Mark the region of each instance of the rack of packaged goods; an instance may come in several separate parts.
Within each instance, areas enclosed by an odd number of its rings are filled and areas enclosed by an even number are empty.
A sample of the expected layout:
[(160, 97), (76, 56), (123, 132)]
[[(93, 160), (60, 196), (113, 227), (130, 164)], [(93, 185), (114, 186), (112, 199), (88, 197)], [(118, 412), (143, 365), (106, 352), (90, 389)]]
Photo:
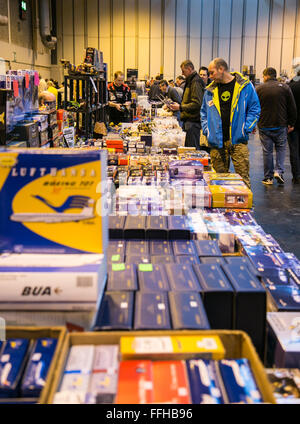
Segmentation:
[(71, 75), (65, 76), (65, 100), (64, 109), (74, 113), (77, 131), (81, 135), (85, 136), (86, 138), (93, 137), (94, 126), (96, 122), (104, 122), (106, 117), (107, 95), (107, 83), (103, 73), (98, 74), (100, 75)]

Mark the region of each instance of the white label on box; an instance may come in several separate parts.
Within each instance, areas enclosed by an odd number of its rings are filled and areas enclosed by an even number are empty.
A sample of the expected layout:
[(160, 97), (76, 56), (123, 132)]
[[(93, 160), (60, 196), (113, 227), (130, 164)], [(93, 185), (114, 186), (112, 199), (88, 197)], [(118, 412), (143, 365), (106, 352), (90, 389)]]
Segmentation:
[[(66, 365), (65, 372), (79, 372), (83, 374), (89, 374), (92, 370), (93, 362), (95, 347), (94, 345), (75, 345), (71, 347)], [(65, 375), (71, 375), (70, 373)]]
[(39, 361), (41, 358), (42, 354), (40, 353), (34, 353), (32, 357), (32, 360), (35, 361)]
[(78, 392), (68, 391), (67, 390), (60, 392), (56, 393), (54, 399), (53, 403), (56, 404), (84, 404), (85, 402), (86, 393), (84, 392)]
[(108, 373), (108, 374), (112, 373), (113, 374), (117, 372), (118, 368), (118, 359), (119, 345), (104, 345), (102, 346), (95, 346), (95, 353), (93, 365), (93, 372), (98, 371), (104, 371)]
[(122, 310), (123, 309), (128, 309), (128, 303), (126, 302), (121, 302), (120, 306)]
[(4, 354), (6, 355), (2, 355), (1, 360), (2, 364), (3, 363), (9, 362), (10, 358), (10, 355), (8, 354)]
[(158, 309), (161, 310), (165, 310), (165, 304), (161, 303), (158, 304)]
[(184, 387), (179, 387), (178, 390), (178, 396), (182, 397), (183, 396), (187, 396), (188, 394), (187, 389)]
[(192, 301), (191, 300), (190, 305), (192, 308), (197, 308), (198, 307), (198, 303), (194, 301)]
[(197, 341), (197, 347), (206, 349), (207, 350), (216, 350), (218, 347), (216, 341), (212, 338), (204, 338), (200, 341)]
[(136, 354), (150, 353), (171, 353), (173, 352), (173, 348), (172, 341), (170, 337), (134, 337), (133, 348)]

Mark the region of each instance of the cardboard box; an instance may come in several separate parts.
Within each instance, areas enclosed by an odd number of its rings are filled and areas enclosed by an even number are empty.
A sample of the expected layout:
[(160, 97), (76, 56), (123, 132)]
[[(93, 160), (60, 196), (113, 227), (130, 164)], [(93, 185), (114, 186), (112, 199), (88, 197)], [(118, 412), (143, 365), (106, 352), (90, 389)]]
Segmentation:
[(154, 403), (157, 404), (165, 403), (170, 404), (190, 404), (191, 402), (189, 392), (189, 385), (184, 361), (155, 361), (152, 363), (153, 377), (153, 385)]
[(98, 150), (66, 149), (1, 149), (0, 156), (0, 176), (2, 183), (2, 188), (0, 194), (0, 203), (7, 206), (0, 211), (0, 232), (3, 237), (3, 251), (19, 253), (104, 253), (107, 244), (108, 234), (108, 220), (101, 192), (106, 189), (100, 185), (105, 185), (107, 155), (105, 151)]
[[(214, 344), (216, 353), (218, 350), (221, 355), (216, 355), (215, 359), (219, 359), (223, 357), (231, 359), (243, 357), (249, 359), (250, 364), (259, 389), (263, 396), (263, 402), (275, 403), (275, 400), (272, 388), (268, 380), (263, 366), (258, 356), (248, 335), (241, 331), (212, 330), (196, 331), (175, 331), (152, 331), (142, 332), (136, 331), (126, 333), (128, 344), (127, 344), (130, 354), (128, 358), (134, 359), (132, 347), (137, 345), (133, 343), (136, 337), (146, 337), (147, 341), (151, 336), (157, 346), (160, 337), (167, 338), (167, 347), (169, 344), (170, 336), (174, 337), (193, 336), (199, 341), (201, 340), (202, 349), (198, 346), (198, 357), (201, 350), (207, 354)], [(67, 335), (55, 372), (54, 379), (47, 397), (46, 403), (53, 403), (54, 396), (59, 386), (61, 376), (64, 370), (66, 359), (70, 346), (78, 344), (89, 344), (100, 345), (119, 344), (120, 338), (124, 336), (124, 332), (86, 332), (84, 333), (71, 333)], [(190, 355), (174, 355), (173, 347), (170, 352), (163, 356), (171, 360), (188, 359)], [(207, 343), (209, 348), (204, 350), (205, 344), (203, 341), (218, 336), (220, 343)], [(145, 340), (144, 347), (144, 358), (152, 359), (152, 355), (146, 355), (145, 352), (149, 352), (149, 343)], [(156, 355), (162, 360), (161, 348)], [(225, 346), (221, 348), (220, 342)], [(182, 342), (180, 344), (175, 346), (182, 346)], [(192, 352), (189, 348), (188, 353)], [(193, 346), (197, 346), (196, 342)]]
[(196, 274), (202, 290), (202, 295), (205, 308), (211, 328), (218, 329), (233, 329), (234, 298), (234, 291), (227, 278), (219, 265), (213, 264), (201, 264), (199, 265), (194, 265), (193, 268)]
[(173, 215), (175, 216), (168, 216), (169, 240), (174, 240), (189, 240), (190, 238), (190, 230), (185, 216), (177, 216)]
[(28, 327), (18, 326), (20, 327), (6, 326), (6, 339), (17, 338), (24, 338), (30, 340), (35, 340), (39, 338), (53, 338), (57, 339), (57, 343), (54, 355), (52, 359), (50, 367), (48, 371), (45, 384), (41, 392), (39, 397), (36, 399), (29, 398), (9, 399), (1, 399), (1, 403), (5, 403), (13, 401), (13, 403), (45, 403), (47, 397), (49, 393), (49, 389), (51, 385), (58, 362), (61, 351), (66, 334), (66, 329), (63, 327)]
[(248, 209), (252, 207), (253, 195), (251, 191), (247, 186), (239, 185), (225, 185), (221, 186), (217, 185), (210, 185), (209, 187), (212, 194), (212, 203), (214, 208), (244, 208)]
[(172, 255), (152, 255), (151, 258), (151, 262), (154, 264), (162, 264), (175, 263), (175, 257)]
[(127, 239), (145, 239), (145, 235), (146, 217), (144, 216), (128, 216), (127, 215), (126, 220), (124, 227), (124, 238)]
[(126, 256), (137, 255), (148, 255), (149, 253), (149, 242), (144, 240), (131, 240), (126, 242)]

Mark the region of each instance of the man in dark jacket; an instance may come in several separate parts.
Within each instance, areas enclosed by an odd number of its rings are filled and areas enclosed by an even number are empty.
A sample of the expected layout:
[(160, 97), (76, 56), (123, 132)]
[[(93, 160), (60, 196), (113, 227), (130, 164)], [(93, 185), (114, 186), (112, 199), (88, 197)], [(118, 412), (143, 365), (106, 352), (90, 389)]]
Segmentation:
[[(166, 80), (162, 80), (159, 85), (162, 95), (166, 100), (169, 99), (168, 103), (166, 103), (167, 109), (170, 109), (170, 106), (173, 102), (181, 104), (181, 99), (179, 94), (175, 88), (175, 87), (170, 86)], [(180, 121), (180, 113), (178, 110), (177, 112), (173, 112), (174, 116)]]
[(157, 101), (161, 100), (159, 98), (161, 95), (162, 94), (159, 87), (160, 79), (161, 81), (160, 75), (157, 75), (153, 83), (150, 88), (148, 96), (150, 102), (151, 101)]
[(292, 91), (295, 101), (297, 109), (297, 118), (294, 130), (290, 132), (288, 136), (288, 140), (290, 152), (290, 160), (292, 173), (293, 177), (292, 182), (295, 184), (300, 184), (300, 64), (296, 70), (297, 74), (290, 83), (289, 85)]
[(184, 123), (184, 129), (186, 133), (185, 146), (192, 147), (196, 147), (197, 150), (200, 150), (200, 132), (201, 128), (200, 113), (204, 92), (204, 84), (194, 67), (193, 63), (189, 60), (185, 60), (181, 65), (182, 74), (186, 77), (186, 81), (181, 106), (178, 102), (169, 106), (172, 111), (181, 111), (180, 118)]
[[(297, 116), (297, 110), (293, 95), (289, 86), (276, 80), (276, 70), (270, 67), (263, 70), (263, 77), (264, 83), (257, 87), (256, 91), (261, 105), (261, 115), (258, 123), (259, 133), (263, 151), (264, 171), (264, 178), (261, 183), (268, 185), (273, 184), (273, 178), (275, 178), (279, 184), (284, 184), (284, 164), (287, 140), (287, 133), (293, 131)], [(273, 155), (273, 145), (275, 145), (276, 155), (276, 164), (274, 170)]]

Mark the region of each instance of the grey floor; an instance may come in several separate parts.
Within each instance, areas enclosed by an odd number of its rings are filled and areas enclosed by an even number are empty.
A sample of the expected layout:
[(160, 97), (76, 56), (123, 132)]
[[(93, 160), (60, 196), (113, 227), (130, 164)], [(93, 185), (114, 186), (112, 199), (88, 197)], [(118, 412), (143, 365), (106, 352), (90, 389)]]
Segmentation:
[(293, 253), (300, 259), (300, 185), (293, 185), (289, 157), (289, 147), (286, 148), (285, 168), (285, 182), (284, 186), (278, 185), (276, 180), (272, 186), (266, 186), (261, 183), (263, 176), (263, 162), (261, 146), (258, 135), (251, 135), (249, 142), (250, 158), (250, 173), (254, 202), (254, 207), (253, 212), (258, 224), (262, 226), (266, 233), (270, 233), (278, 242), (284, 251)]

